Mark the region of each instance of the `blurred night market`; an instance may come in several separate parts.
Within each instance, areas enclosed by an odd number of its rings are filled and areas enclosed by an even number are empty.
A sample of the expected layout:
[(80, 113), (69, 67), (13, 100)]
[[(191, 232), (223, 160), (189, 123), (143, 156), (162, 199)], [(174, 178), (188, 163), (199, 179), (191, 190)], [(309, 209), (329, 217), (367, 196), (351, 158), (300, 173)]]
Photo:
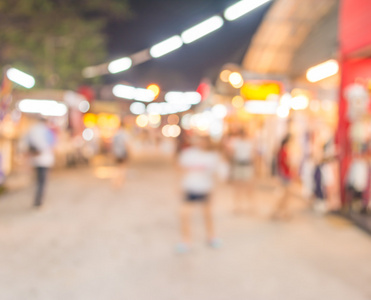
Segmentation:
[(368, 263), (371, 251), (371, 34), (371, 0), (161, 0), (0, 0), (0, 224), (0, 299), (122, 299), (231, 300), (310, 299), (371, 300), (371, 267)]

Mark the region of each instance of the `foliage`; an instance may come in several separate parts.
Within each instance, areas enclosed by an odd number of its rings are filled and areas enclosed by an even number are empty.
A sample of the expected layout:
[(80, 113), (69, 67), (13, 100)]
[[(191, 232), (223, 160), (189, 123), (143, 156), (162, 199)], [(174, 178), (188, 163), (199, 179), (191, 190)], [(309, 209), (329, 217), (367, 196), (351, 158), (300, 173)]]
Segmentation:
[(84, 67), (103, 62), (106, 56), (106, 43), (103, 31), (108, 22), (123, 19), (130, 17), (130, 12), (127, 0), (4, 0), (0, 0), (0, 66), (11, 65), (30, 73), (37, 78), (37, 85), (41, 88), (65, 88), (74, 89), (83, 82), (81, 71)]

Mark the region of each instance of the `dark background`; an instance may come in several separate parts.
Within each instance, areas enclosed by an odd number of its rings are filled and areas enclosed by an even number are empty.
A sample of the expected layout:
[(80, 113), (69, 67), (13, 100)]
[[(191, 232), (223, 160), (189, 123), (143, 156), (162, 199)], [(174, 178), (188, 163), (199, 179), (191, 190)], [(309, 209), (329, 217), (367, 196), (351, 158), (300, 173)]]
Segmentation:
[[(107, 83), (115, 83), (125, 80), (136, 86), (144, 87), (151, 83), (158, 83), (163, 90), (195, 90), (203, 76), (215, 80), (222, 66), (227, 62), (241, 63), (253, 35), (260, 23), (270, 4), (262, 6), (233, 22), (226, 21), (223, 27), (203, 38), (164, 56), (136, 66), (125, 72), (113, 75), (107, 75), (105, 79)], [(130, 2), (133, 12), (133, 17), (129, 21), (111, 22), (107, 29), (108, 43), (108, 48), (111, 60), (126, 56), (150, 47), (159, 42), (183, 31), (216, 14), (222, 14), (226, 7), (239, 1), (233, 0), (131, 0)]]

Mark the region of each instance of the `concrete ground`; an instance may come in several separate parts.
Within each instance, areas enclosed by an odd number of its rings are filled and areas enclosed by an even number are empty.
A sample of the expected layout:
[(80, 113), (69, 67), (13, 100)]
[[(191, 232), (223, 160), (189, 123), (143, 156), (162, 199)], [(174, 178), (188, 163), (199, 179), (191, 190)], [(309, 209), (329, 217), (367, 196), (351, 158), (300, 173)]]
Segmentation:
[(178, 211), (180, 199), (175, 171), (171, 166), (159, 164), (130, 166), (126, 183), (120, 190), (113, 189), (109, 178), (112, 168), (97, 168), (65, 171), (52, 174), (44, 208), (39, 211), (31, 209), (31, 201), (33, 190), (29, 188), (12, 192), (0, 198), (0, 300), (46, 299), (83, 299), (180, 300), (184, 299), (201, 300), (268, 300), (272, 299), (301, 300), (335, 299), (340, 300), (361, 300), (371, 299), (371, 238), (344, 220), (334, 217), (319, 217), (308, 211), (302, 199), (292, 198), (292, 209), (295, 216), (290, 222), (272, 222), (266, 218), (280, 191), (274, 184), (256, 181), (253, 211), (235, 216), (232, 210), (232, 187), (220, 183), (215, 193), (215, 216), (219, 235), (223, 241), (222, 249), (211, 249), (205, 244), (202, 223), (199, 213), (195, 212), (193, 227), (195, 235), (193, 250), (187, 254), (175, 254), (174, 247), (179, 240), (178, 225)]

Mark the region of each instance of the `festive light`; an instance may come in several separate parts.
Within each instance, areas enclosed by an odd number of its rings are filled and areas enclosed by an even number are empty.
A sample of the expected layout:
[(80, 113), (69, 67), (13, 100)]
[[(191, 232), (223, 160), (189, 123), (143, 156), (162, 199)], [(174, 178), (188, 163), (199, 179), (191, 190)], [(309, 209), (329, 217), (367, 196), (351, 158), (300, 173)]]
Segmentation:
[(147, 106), (147, 113), (152, 114), (158, 114), (162, 115), (173, 114), (186, 111), (190, 109), (192, 105), (181, 103), (173, 103), (161, 102), (159, 103), (152, 103)]
[(276, 114), (276, 112), (278, 107), (278, 103), (274, 101), (264, 101), (254, 100), (250, 100), (245, 103), (245, 109), (248, 113), (255, 114), (271, 114), (269, 115)]
[(160, 87), (158, 85), (154, 84), (150, 84), (147, 88), (147, 90), (149, 90), (153, 92), (155, 96), (155, 98), (157, 98), (160, 92)]
[(140, 102), (134, 102), (130, 105), (130, 109), (131, 113), (136, 114), (134, 115), (139, 115), (145, 113), (146, 107), (144, 103)]
[(309, 100), (306, 96), (302, 95), (298, 95), (300, 96), (293, 97), (291, 101), (291, 108), (295, 110), (302, 110), (306, 109), (309, 105)]
[(244, 82), (241, 74), (237, 72), (234, 72), (230, 74), (228, 78), (231, 85), (236, 88), (239, 88), (243, 86), (243, 82)]
[(83, 131), (82, 136), (85, 141), (91, 141), (94, 137), (94, 132), (91, 128), (87, 128)]
[(66, 105), (53, 100), (48, 100), (28, 99), (24, 99), (19, 102), (18, 106), (20, 111), (26, 113), (36, 113), (40, 114), (44, 116), (64, 116), (67, 112), (68, 110)]
[(149, 122), (148, 117), (146, 115), (143, 114), (139, 115), (136, 119), (136, 123), (139, 127), (143, 127), (142, 128), (147, 126)]
[(150, 54), (153, 58), (157, 58), (169, 53), (179, 48), (183, 45), (183, 42), (180, 36), (176, 35), (175, 35), (157, 44), (150, 48)]
[(165, 101), (166, 101), (170, 103), (179, 103), (191, 105), (195, 105), (201, 102), (202, 98), (200, 94), (197, 92), (186, 92), (170, 91), (165, 94)]
[(186, 130), (192, 129), (191, 128), (191, 122), (192, 114), (186, 114), (182, 117), (181, 122), (181, 127)]
[(10, 80), (15, 83), (20, 85), (26, 88), (31, 88), (35, 85), (35, 81), (34, 77), (19, 70), (14, 68), (11, 68), (7, 70), (6, 74), (9, 79)]
[(136, 88), (134, 96), (134, 100), (146, 102), (150, 102), (154, 100), (155, 99), (155, 95), (153, 91), (142, 88)]
[(215, 138), (221, 138), (221, 137), (223, 133), (223, 129), (224, 127), (223, 122), (220, 118), (219, 120), (214, 120), (216, 121), (212, 122), (209, 130), (211, 136)]
[(253, 10), (262, 5), (272, 0), (243, 0), (241, 1), (236, 3), (225, 10), (224, 15), (225, 19), (229, 21), (233, 21), (248, 13)]
[(155, 125), (160, 123), (161, 121), (161, 116), (158, 114), (151, 114), (148, 116), (148, 120), (151, 125)]
[(108, 71), (113, 74), (125, 71), (131, 68), (132, 64), (132, 60), (128, 57), (123, 57), (125, 58), (118, 59), (111, 62), (108, 66)]
[(181, 37), (184, 43), (187, 44), (191, 43), (212, 32), (222, 27), (224, 23), (223, 19), (219, 16), (214, 16), (192, 27), (185, 31), (181, 34)]
[(216, 119), (224, 119), (226, 117), (227, 113), (227, 108), (222, 104), (216, 104), (218, 105), (214, 105), (211, 110), (212, 112), (212, 113)]
[(288, 117), (290, 112), (290, 108), (285, 106), (279, 106), (277, 109), (276, 113), (279, 118), (286, 118)]
[(174, 114), (172, 114), (168, 116), (167, 121), (170, 125), (177, 125), (179, 123), (179, 119), (178, 115)]
[(119, 84), (114, 86), (112, 91), (115, 96), (118, 97), (128, 99), (130, 100), (134, 98), (136, 89), (135, 87)]
[(234, 98), (233, 96), (232, 102), (232, 106), (238, 109), (243, 107), (245, 102), (243, 98), (240, 96), (235, 96)]
[(150, 102), (154, 100), (155, 99), (155, 95), (153, 91), (147, 89), (141, 88), (137, 88), (130, 86), (119, 84), (114, 86), (112, 91), (115, 96), (118, 97), (131, 100), (134, 100), (146, 102)]
[(90, 107), (90, 103), (88, 101), (84, 100), (85, 101), (81, 101), (78, 106), (78, 107), (80, 111), (80, 112), (85, 113), (89, 111)]
[(290, 93), (286, 93), (282, 95), (280, 99), (280, 106), (286, 107), (290, 108), (291, 106), (292, 101), (292, 97)]
[(170, 124), (166, 125), (162, 128), (162, 134), (166, 137), (171, 137), (175, 138), (179, 136), (181, 132), (181, 128), (177, 125), (168, 125)]
[(232, 72), (229, 70), (224, 70), (220, 73), (220, 77), (221, 81), (226, 82), (226, 83), (229, 82), (229, 77)]
[(329, 60), (313, 67), (309, 68), (306, 74), (307, 79), (311, 82), (316, 82), (337, 74), (339, 70), (339, 66), (337, 61), (335, 60)]

